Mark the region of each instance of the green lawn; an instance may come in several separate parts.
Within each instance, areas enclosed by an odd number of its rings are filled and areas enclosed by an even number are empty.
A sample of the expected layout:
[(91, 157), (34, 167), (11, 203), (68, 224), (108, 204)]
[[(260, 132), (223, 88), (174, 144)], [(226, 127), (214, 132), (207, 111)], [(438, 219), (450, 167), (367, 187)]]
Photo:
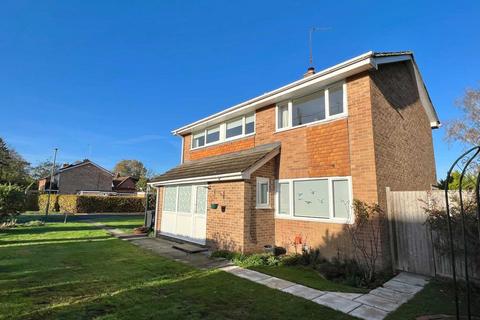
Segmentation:
[[(67, 224), (51, 222), (44, 226), (34, 227), (20, 227), (0, 232), (0, 319), (202, 319), (353, 319), (348, 316), (294, 296), (256, 284), (221, 271), (200, 271), (180, 263), (162, 258), (122, 240), (115, 239), (88, 223), (72, 219)], [(62, 221), (60, 217), (49, 217), (50, 221)], [(33, 215), (19, 220), (39, 219)], [(128, 221), (110, 221), (118, 225)]]
[(357, 288), (333, 282), (325, 279), (319, 274), (311, 268), (300, 266), (254, 266), (249, 268), (251, 269), (277, 277), (307, 286), (316, 289), (324, 291), (330, 291), (360, 293), (368, 292), (369, 290), (361, 288)]
[[(393, 320), (414, 319), (419, 316), (424, 315), (446, 314), (455, 315), (455, 306), (453, 285), (444, 281), (433, 280), (420, 292), (410, 301), (402, 306), (386, 318), (386, 320)], [(474, 290), (472, 293), (472, 314), (479, 316), (480, 314), (480, 295), (478, 291)], [(465, 292), (464, 288), (460, 287), (460, 304), (461, 314), (466, 315)]]
[(105, 216), (107, 217), (91, 219), (94, 221), (102, 223), (110, 227), (117, 228), (127, 233), (133, 233), (133, 229), (144, 225), (144, 216), (117, 216), (113, 217)]

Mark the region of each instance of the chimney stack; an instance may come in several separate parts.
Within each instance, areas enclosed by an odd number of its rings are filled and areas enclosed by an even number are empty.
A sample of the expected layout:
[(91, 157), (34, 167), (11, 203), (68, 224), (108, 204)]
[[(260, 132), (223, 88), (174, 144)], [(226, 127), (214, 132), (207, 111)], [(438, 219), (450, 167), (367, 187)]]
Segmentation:
[(70, 165), (67, 163), (63, 163), (62, 168), (68, 167)]
[(303, 75), (303, 78), (305, 78), (315, 74), (315, 69), (314, 67), (310, 67), (306, 70), (308, 71)]

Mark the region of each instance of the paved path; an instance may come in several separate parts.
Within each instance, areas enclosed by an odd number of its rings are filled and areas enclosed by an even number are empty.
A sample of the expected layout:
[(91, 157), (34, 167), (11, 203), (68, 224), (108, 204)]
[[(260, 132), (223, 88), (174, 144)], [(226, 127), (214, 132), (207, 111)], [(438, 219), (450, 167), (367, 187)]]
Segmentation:
[(101, 223), (91, 221), (92, 224), (100, 228), (104, 229), (112, 235), (120, 239), (128, 241), (142, 248), (152, 251), (157, 254), (171, 259), (177, 261), (179, 261), (200, 269), (215, 269), (231, 265), (231, 263), (224, 259), (216, 259), (210, 258), (210, 252), (201, 252), (190, 254), (172, 247), (179, 244), (176, 242), (161, 238), (154, 238), (141, 235), (129, 234), (119, 229), (109, 227)]
[(314, 289), (255, 271), (241, 268), (237, 266), (228, 266), (221, 269), (236, 276), (300, 297), (362, 319), (375, 320), (380, 320), (385, 318), (387, 314), (395, 310), (401, 305), (406, 302), (422, 289), (428, 281), (426, 277), (403, 272), (398, 275), (387, 282), (381, 287), (375, 289), (366, 294), (322, 291)]
[(116, 237), (165, 257), (188, 264), (201, 269), (213, 269), (217, 268), (239, 277), (300, 297), (362, 319), (375, 320), (382, 320), (390, 313), (409, 300), (425, 286), (428, 281), (427, 278), (419, 275), (402, 272), (381, 286), (365, 294), (321, 291), (255, 271), (235, 266), (223, 259), (212, 259), (209, 252), (203, 252), (191, 254), (172, 248), (179, 243), (161, 238), (153, 238), (129, 234), (119, 229), (111, 228), (101, 223), (91, 222), (96, 226), (105, 230)]

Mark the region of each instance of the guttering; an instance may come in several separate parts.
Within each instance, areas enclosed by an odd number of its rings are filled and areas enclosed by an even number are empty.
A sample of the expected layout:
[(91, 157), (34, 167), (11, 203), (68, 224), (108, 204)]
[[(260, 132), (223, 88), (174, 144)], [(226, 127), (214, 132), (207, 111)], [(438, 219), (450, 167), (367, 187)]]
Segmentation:
[(228, 117), (234, 113), (239, 113), (244, 112), (249, 109), (255, 109), (286, 98), (285, 96), (315, 84), (321, 84), (329, 80), (333, 81), (341, 77), (345, 77), (366, 70), (377, 67), (373, 60), (374, 54), (373, 50), (366, 53), (321, 71), (311, 76), (298, 80), (287, 85), (226, 109), (207, 117), (177, 129), (170, 132), (174, 135), (180, 135), (189, 132), (199, 126), (204, 125), (209, 122), (213, 122), (222, 117)]
[(240, 172), (235, 172), (237, 173), (232, 173), (216, 175), (197, 177), (186, 178), (182, 179), (168, 180), (148, 183), (149, 186), (155, 187), (167, 185), (189, 184), (207, 182), (225, 181), (238, 180), (242, 180), (246, 177)]

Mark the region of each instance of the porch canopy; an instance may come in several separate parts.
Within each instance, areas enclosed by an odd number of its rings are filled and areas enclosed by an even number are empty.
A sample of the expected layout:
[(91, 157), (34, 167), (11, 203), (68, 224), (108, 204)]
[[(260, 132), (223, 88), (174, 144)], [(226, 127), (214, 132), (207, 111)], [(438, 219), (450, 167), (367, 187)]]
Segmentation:
[(251, 174), (278, 154), (280, 150), (280, 143), (270, 143), (243, 151), (214, 156), (192, 161), (188, 161), (152, 179), (149, 184), (153, 186), (186, 184), (215, 181), (242, 180), (249, 179)]

